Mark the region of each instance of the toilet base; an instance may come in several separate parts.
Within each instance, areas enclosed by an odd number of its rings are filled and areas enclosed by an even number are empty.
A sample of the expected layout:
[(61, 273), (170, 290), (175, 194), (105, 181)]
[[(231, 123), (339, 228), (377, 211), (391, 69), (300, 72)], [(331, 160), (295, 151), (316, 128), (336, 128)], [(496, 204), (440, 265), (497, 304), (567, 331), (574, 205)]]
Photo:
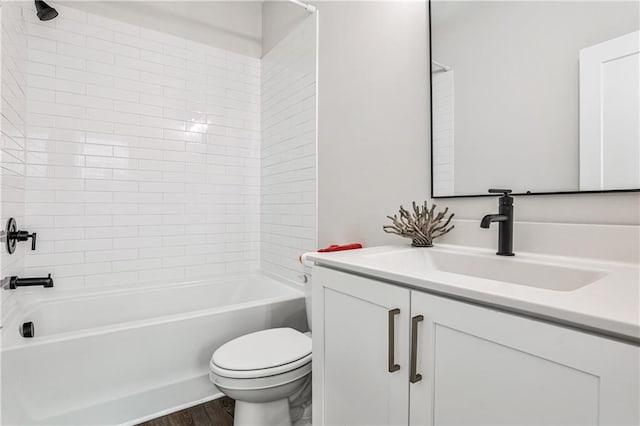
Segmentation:
[(236, 399), (234, 419), (234, 426), (291, 426), (291, 421), (289, 409), (289, 403), (287, 398), (269, 402), (257, 403), (238, 401)]

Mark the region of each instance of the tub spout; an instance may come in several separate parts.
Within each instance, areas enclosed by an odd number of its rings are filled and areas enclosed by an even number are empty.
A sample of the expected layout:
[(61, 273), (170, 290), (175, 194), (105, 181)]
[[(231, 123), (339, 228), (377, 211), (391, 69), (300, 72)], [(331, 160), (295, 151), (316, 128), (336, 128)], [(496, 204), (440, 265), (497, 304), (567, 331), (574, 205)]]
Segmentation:
[(6, 277), (2, 282), (2, 289), (9, 289), (13, 290), (19, 287), (30, 286), (42, 286), (46, 288), (50, 288), (54, 286), (54, 283), (50, 273), (47, 277), (25, 278), (20, 278), (16, 276)]

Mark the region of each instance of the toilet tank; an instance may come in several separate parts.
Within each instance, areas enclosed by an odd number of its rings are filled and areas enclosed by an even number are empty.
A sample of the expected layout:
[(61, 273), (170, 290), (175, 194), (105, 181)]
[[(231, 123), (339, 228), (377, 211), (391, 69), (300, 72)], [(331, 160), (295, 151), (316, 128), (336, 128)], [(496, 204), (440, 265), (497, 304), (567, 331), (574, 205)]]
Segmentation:
[(306, 280), (304, 284), (305, 298), (305, 305), (309, 331), (312, 331), (312, 305), (311, 301), (312, 297), (312, 274), (305, 274)]

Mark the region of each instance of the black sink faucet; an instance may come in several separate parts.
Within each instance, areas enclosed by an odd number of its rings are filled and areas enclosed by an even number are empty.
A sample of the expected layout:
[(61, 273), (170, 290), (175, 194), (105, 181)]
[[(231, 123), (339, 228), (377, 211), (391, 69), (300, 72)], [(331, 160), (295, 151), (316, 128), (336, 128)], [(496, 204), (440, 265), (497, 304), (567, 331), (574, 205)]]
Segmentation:
[(507, 195), (513, 191), (509, 189), (489, 189), (489, 193), (503, 194), (499, 199), (499, 210), (498, 214), (490, 214), (483, 217), (480, 224), (481, 228), (489, 229), (491, 222), (499, 222), (499, 238), (497, 255), (506, 256), (514, 256), (513, 249), (513, 198)]

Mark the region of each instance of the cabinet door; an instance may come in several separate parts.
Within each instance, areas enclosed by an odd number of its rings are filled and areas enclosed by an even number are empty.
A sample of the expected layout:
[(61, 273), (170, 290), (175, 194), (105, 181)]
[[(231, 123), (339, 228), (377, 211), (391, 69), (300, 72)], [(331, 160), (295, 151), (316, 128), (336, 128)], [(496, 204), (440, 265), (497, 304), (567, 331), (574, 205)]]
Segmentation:
[(313, 411), (314, 425), (408, 425), (408, 354), (409, 340), (408, 325), (410, 302), (410, 290), (369, 279), (316, 266), (313, 272), (313, 394), (314, 398)]
[(418, 292), (412, 292), (412, 315), (422, 314), (425, 318), (417, 327), (417, 371), (423, 378), (410, 386), (410, 424), (415, 425), (544, 425), (639, 424), (639, 375), (640, 347), (540, 321)]

